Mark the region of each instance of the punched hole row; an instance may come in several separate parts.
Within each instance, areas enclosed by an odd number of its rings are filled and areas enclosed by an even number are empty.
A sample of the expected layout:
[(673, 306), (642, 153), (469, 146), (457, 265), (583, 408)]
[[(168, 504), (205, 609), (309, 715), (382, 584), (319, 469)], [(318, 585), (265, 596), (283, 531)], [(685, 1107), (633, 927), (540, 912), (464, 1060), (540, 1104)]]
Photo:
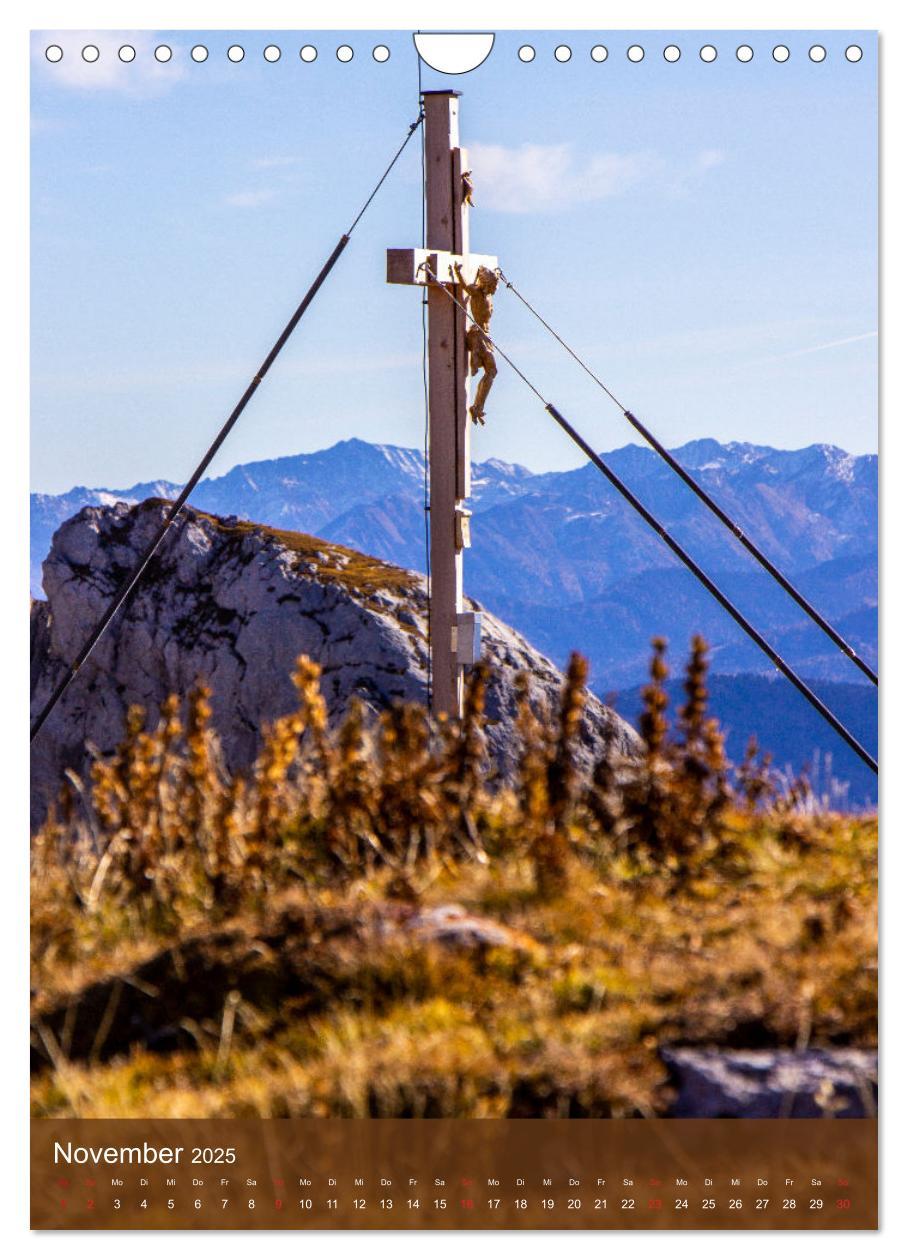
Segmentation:
[[(155, 61), (165, 64), (173, 59), (173, 48), (162, 43), (154, 48)], [(96, 45), (88, 44), (81, 49), (81, 58), (89, 64), (100, 60), (101, 54)], [(706, 44), (699, 49), (699, 59), (710, 64), (718, 59), (719, 53), (714, 45)], [(821, 63), (827, 59), (827, 48), (816, 43), (810, 47), (807, 55), (812, 62)], [(538, 53), (533, 45), (524, 44), (517, 51), (518, 59), (526, 64), (534, 61)], [(245, 59), (246, 51), (242, 45), (234, 44), (225, 51), (228, 60), (237, 64)], [(635, 44), (626, 48), (626, 58), (637, 64), (645, 59), (646, 53), (642, 46)], [(662, 56), (668, 63), (675, 63), (681, 59), (682, 51), (676, 44), (663, 47)], [(344, 44), (335, 49), (336, 59), (344, 64), (352, 61), (355, 55), (352, 46)], [(735, 49), (736, 59), (744, 64), (754, 60), (755, 54), (751, 46), (744, 44)], [(590, 50), (590, 58), (597, 63), (605, 62), (610, 55), (606, 45), (596, 44)], [(190, 57), (196, 63), (205, 62), (211, 54), (205, 44), (192, 46)], [(263, 59), (273, 64), (282, 58), (282, 48), (272, 44), (262, 50)], [(117, 57), (125, 64), (137, 59), (136, 48), (127, 44), (118, 48)], [(380, 44), (373, 47), (371, 54), (374, 61), (384, 63), (390, 59), (391, 51), (386, 45)], [(553, 57), (564, 64), (572, 59), (573, 51), (569, 45), (561, 44), (554, 49)], [(780, 44), (772, 48), (772, 59), (779, 63), (787, 62), (791, 56), (790, 48)], [(849, 45), (843, 50), (846, 61), (856, 63), (862, 59), (863, 51), (859, 45)], [(45, 48), (45, 58), (52, 63), (63, 61), (64, 51), (58, 44)], [(305, 63), (315, 62), (319, 50), (312, 44), (301, 47), (299, 57)]]
[[(165, 65), (173, 59), (174, 50), (168, 45), (162, 43), (153, 49), (154, 60)], [(100, 61), (101, 53), (96, 45), (89, 44), (81, 48), (80, 53), (83, 62), (92, 63)], [(246, 50), (242, 45), (233, 44), (226, 51), (226, 58), (235, 64), (245, 60)], [(199, 44), (192, 47), (189, 54), (195, 63), (204, 63), (211, 54), (207, 46)], [(133, 45), (120, 46), (116, 54), (121, 62), (130, 63), (136, 60), (138, 54)], [(390, 59), (391, 51), (386, 45), (380, 44), (372, 47), (371, 54), (373, 61), (384, 63)], [(270, 44), (261, 51), (264, 60), (271, 63), (279, 61), (283, 55), (280, 46)], [(45, 49), (45, 56), (48, 61), (55, 64), (63, 60), (64, 52), (60, 45), (52, 44)], [(299, 51), (299, 58), (309, 64), (317, 59), (319, 50), (313, 45), (304, 45)], [(337, 47), (335, 53), (337, 60), (343, 63), (351, 62), (355, 55), (352, 47), (345, 44)]]
[[(635, 63), (643, 62), (647, 52), (640, 44), (632, 44), (625, 51), (627, 59)], [(715, 45), (705, 44), (699, 50), (699, 59), (710, 64), (718, 59), (719, 53)], [(671, 44), (662, 48), (662, 56), (669, 64), (681, 60), (682, 52), (678, 45)], [(812, 62), (820, 63), (827, 59), (827, 48), (816, 43), (810, 47), (807, 55)], [(589, 55), (594, 62), (603, 63), (609, 58), (609, 50), (605, 45), (597, 44), (590, 49)], [(517, 56), (524, 63), (531, 63), (537, 57), (537, 50), (533, 45), (525, 44), (518, 49)], [(555, 60), (564, 63), (570, 61), (574, 50), (568, 45), (562, 44), (555, 47), (553, 54)], [(745, 44), (736, 48), (735, 55), (738, 61), (745, 63), (754, 60), (755, 52), (751, 46)], [(791, 58), (791, 50), (785, 45), (776, 45), (772, 50), (772, 59), (782, 64)], [(853, 63), (862, 60), (863, 50), (859, 45), (849, 45), (844, 51), (845, 59)]]

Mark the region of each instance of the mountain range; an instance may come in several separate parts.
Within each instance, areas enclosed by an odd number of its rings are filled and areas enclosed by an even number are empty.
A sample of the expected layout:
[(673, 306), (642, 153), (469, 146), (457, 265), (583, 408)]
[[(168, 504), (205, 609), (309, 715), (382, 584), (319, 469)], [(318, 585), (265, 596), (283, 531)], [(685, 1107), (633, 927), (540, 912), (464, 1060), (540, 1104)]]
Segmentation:
[[(739, 687), (753, 694), (754, 676), (771, 676), (775, 670), (591, 465), (563, 472), (534, 473), (520, 465), (493, 459), (473, 465), (472, 548), (465, 557), (465, 590), (558, 662), (577, 647), (591, 659), (591, 684), (601, 695), (636, 688), (644, 676), (652, 635), (666, 635), (675, 667), (680, 668), (691, 634), (701, 632), (710, 643), (713, 670), (724, 677), (749, 676)], [(877, 458), (818, 444), (794, 450), (704, 438), (677, 447), (673, 453), (868, 661), (877, 661)], [(350, 439), (320, 451), (239, 465), (225, 474), (200, 483), (190, 502), (201, 510), (313, 534), (421, 572), (426, 571), (423, 455), (417, 450)], [(862, 677), (650, 449), (629, 445), (604, 454), (607, 461), (793, 666), (809, 678), (831, 684), (860, 684)], [(160, 480), (123, 489), (76, 487), (62, 495), (32, 495), (32, 590), (41, 595), (41, 567), (55, 529), (83, 507), (174, 496), (179, 487)], [(816, 747), (833, 752), (846, 777), (860, 765), (832, 733)], [(806, 704), (788, 686), (778, 688), (770, 712)], [(875, 691), (859, 686), (849, 702), (862, 703), (875, 724)]]

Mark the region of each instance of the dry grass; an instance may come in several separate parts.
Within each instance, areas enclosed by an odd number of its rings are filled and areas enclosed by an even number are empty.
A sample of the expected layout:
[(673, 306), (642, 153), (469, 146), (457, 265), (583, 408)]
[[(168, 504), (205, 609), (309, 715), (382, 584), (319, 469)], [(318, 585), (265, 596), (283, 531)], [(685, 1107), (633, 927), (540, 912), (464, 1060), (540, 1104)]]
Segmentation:
[[(219, 536), (236, 545), (240, 545), (248, 538), (256, 540), (264, 538), (297, 555), (300, 564), (323, 584), (339, 584), (361, 596), (389, 590), (402, 594), (418, 594), (422, 587), (421, 578), (413, 572), (339, 544), (297, 531), (283, 530), (265, 524), (236, 519), (231, 522), (221, 517), (193, 508), (191, 514), (193, 518), (205, 521), (215, 527)], [(168, 509), (171, 505), (169, 500), (147, 500)]]
[[(34, 1114), (38, 1115), (317, 1115), (604, 1116), (660, 1113), (669, 1101), (657, 1049), (666, 1044), (766, 1045), (876, 1044), (876, 820), (811, 812), (800, 788), (779, 790), (755, 749), (737, 770), (726, 762), (720, 731), (707, 715), (705, 644), (695, 641), (687, 673), (686, 702), (673, 725), (666, 710), (664, 646), (657, 643), (642, 724), (646, 752), (637, 760), (605, 758), (584, 782), (574, 756), (584, 695), (585, 662), (572, 658), (559, 713), (550, 721), (521, 698), (519, 775), (509, 786), (489, 776), (483, 730), (484, 669), (473, 670), (464, 722), (436, 727), (418, 705), (394, 708), (373, 721), (356, 705), (336, 731), (327, 726), (316, 665), (301, 659), (295, 679), (300, 707), (265, 731), (261, 755), (248, 775), (230, 779), (222, 768), (205, 689), (168, 704), (152, 730), (137, 709), (115, 758), (95, 765), (90, 790), (73, 779), (33, 843)], [(454, 903), (474, 920), (476, 931), (430, 932), (441, 907)]]

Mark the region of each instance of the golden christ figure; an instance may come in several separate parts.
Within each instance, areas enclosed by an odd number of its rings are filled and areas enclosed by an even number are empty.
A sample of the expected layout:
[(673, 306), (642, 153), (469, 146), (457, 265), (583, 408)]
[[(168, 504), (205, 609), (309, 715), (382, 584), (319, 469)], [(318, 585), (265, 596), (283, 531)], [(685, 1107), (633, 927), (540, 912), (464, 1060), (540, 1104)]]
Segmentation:
[(498, 370), (488, 335), (493, 309), (493, 297), (498, 285), (498, 274), (483, 266), (478, 267), (474, 283), (470, 284), (464, 280), (460, 264), (456, 264), (455, 268), (459, 284), (467, 300), (472, 323), (466, 334), (466, 342), (469, 355), (471, 377), (482, 371), (483, 375), (477, 387), (474, 400), (470, 408), (470, 414), (474, 423), (484, 424), (485, 403)]

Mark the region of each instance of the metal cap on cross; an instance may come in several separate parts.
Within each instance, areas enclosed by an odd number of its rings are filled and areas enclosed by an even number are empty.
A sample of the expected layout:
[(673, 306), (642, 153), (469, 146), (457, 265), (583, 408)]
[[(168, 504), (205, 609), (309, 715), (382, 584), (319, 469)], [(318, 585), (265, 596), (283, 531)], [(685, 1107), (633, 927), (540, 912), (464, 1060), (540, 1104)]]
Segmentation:
[(423, 93), (424, 112), (426, 248), (387, 250), (387, 282), (426, 286), (428, 314), (429, 470), (430, 481), (431, 649), (433, 668), (432, 709), (435, 714), (462, 715), (464, 667), (477, 659), (479, 634), (476, 615), (463, 610), (463, 550), (470, 545), (469, 513), (465, 501), (470, 494), (469, 362), (466, 313), (444, 290), (451, 286), (457, 295), (458, 280), (473, 284), (480, 266), (495, 272), (498, 264), (495, 257), (469, 253), (469, 167), (466, 151), (459, 146), (458, 91), (444, 90)]

